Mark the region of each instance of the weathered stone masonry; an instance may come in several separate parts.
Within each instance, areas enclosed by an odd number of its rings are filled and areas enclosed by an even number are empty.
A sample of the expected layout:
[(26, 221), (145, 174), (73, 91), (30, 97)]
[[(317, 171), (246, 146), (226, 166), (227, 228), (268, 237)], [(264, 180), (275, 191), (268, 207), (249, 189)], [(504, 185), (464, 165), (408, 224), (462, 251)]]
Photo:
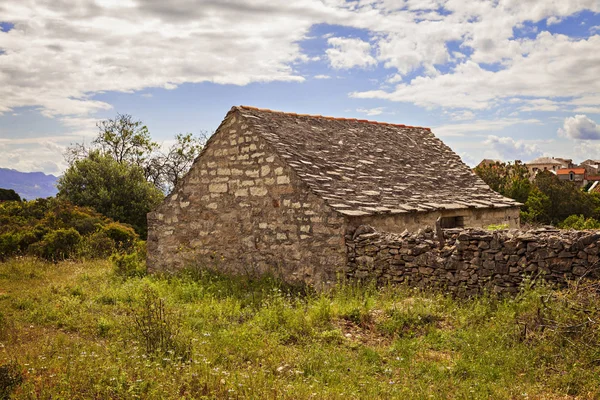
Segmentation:
[(155, 212), (149, 214), (148, 263), (150, 271), (167, 268), (172, 270), (193, 264), (218, 267), (226, 271), (238, 273), (274, 273), (290, 279), (316, 283), (325, 282), (334, 278), (336, 269), (345, 264), (345, 257), (343, 217), (330, 209), (323, 200), (314, 195), (306, 186), (269, 147), (265, 141), (232, 115), (219, 129), (219, 133), (212, 137), (205, 150), (183, 182)]
[(345, 233), (365, 223), (383, 231), (399, 232), (431, 226), (440, 218), (443, 226), (482, 226), (505, 223), (512, 227), (519, 226), (519, 204), (494, 192), (466, 166), (454, 152), (426, 128), (351, 119), (285, 113), (240, 106), (231, 109), (188, 173), (159, 207), (148, 215), (149, 232), (147, 265), (150, 271), (174, 271), (186, 266), (199, 265), (237, 274), (272, 273), (288, 281), (300, 281), (319, 286), (331, 282), (348, 268)]
[(481, 292), (484, 288), (497, 293), (516, 293), (525, 276), (542, 277), (547, 281), (562, 285), (581, 276), (600, 278), (600, 232), (585, 232), (550, 230), (527, 231), (505, 230), (492, 232), (474, 229), (445, 229), (446, 242), (444, 247), (440, 249), (434, 232), (430, 227), (418, 233), (389, 234), (375, 231), (372, 227), (362, 226), (353, 233), (346, 236), (348, 252), (347, 277), (361, 279), (375, 279), (380, 283), (404, 283), (418, 287), (436, 287), (469, 295)]

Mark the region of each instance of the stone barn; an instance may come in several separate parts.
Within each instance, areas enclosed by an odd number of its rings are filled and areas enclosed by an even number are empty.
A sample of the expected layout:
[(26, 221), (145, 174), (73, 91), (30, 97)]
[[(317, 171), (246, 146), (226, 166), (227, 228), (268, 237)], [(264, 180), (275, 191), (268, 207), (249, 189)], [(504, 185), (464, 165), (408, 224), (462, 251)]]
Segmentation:
[(361, 225), (370, 225), (381, 231), (393, 232), (414, 231), (427, 226), (434, 226), (439, 216), (443, 227), (479, 227), (494, 224), (505, 224), (518, 228), (520, 204), (493, 191), (465, 165), (457, 155), (427, 128), (359, 120), (287, 113), (242, 106), (231, 109), (188, 173), (159, 207), (148, 215), (148, 267), (150, 271), (173, 271), (193, 263), (239, 274), (271, 272), (289, 281), (301, 281), (316, 285), (332, 280), (347, 267), (345, 235)]

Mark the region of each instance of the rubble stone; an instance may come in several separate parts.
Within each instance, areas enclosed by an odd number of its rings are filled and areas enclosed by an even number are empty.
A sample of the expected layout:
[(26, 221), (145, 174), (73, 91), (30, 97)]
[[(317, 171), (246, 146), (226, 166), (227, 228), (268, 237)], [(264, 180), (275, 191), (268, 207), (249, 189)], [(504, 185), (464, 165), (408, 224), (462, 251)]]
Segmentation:
[[(346, 235), (347, 260), (362, 259), (368, 255), (368, 261), (360, 263), (360, 272), (355, 263), (349, 262), (346, 274), (349, 278), (375, 279), (381, 284), (402, 282), (417, 287), (429, 286), (443, 288), (454, 293), (476, 294), (485, 289), (498, 293), (517, 293), (521, 282), (528, 276), (542, 277), (549, 282), (564, 286), (569, 279), (578, 279), (583, 276), (596, 279), (600, 278), (600, 235), (593, 231), (584, 232), (551, 230), (539, 230), (523, 232), (508, 230), (495, 232), (493, 237), (487, 232), (480, 229), (444, 229), (445, 245), (441, 250), (426, 232), (396, 234), (376, 231), (371, 226), (361, 226), (351, 235)], [(579, 249), (568, 250), (576, 245)]]

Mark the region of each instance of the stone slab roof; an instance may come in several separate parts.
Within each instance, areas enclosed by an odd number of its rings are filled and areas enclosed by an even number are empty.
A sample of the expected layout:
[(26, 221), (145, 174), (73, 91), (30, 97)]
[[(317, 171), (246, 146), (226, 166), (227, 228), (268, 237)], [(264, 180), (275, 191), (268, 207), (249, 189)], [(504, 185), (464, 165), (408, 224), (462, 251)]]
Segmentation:
[(383, 123), (371, 121), (296, 114), (240, 106), (232, 108), (231, 112), (238, 112), (244, 122), (267, 141), (314, 193), (323, 198), (332, 208), (345, 215), (354, 216), (390, 213), (406, 213), (418, 211), (446, 210), (472, 208), (502, 208), (519, 206), (520, 204), (493, 191), (463, 163), (459, 157), (427, 128)]

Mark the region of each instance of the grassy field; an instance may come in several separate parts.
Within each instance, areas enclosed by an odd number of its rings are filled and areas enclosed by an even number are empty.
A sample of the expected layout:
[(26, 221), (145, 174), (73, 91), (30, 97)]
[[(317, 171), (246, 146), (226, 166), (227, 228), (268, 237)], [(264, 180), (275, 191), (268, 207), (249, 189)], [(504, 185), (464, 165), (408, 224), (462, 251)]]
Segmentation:
[(69, 399), (84, 398), (216, 398), (293, 399), (414, 398), (418, 399), (527, 398), (533, 399), (600, 398), (600, 330), (595, 320), (600, 317), (597, 287), (589, 286), (554, 292), (547, 288), (527, 289), (514, 299), (499, 299), (489, 296), (466, 300), (404, 287), (378, 289), (368, 285), (341, 284), (328, 292), (319, 294), (284, 285), (272, 279), (250, 280), (224, 277), (204, 271), (190, 270), (176, 276), (122, 277), (115, 274), (109, 261), (48, 263), (28, 258), (0, 263), (0, 397)]

